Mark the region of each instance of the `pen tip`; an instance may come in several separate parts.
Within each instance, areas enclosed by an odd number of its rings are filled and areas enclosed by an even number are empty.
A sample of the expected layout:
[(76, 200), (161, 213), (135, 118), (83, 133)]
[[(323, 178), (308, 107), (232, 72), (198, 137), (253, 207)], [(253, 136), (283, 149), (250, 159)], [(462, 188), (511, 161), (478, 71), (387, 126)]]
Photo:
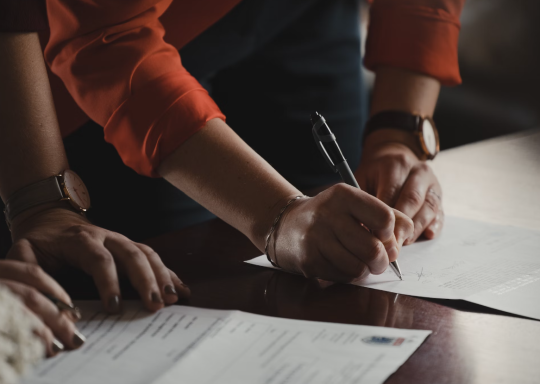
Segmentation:
[(311, 114), (310, 119), (312, 124), (315, 124), (316, 120), (317, 122), (321, 116), (317, 111), (316, 111)]
[(402, 276), (399, 276), (400, 280), (403, 281)]

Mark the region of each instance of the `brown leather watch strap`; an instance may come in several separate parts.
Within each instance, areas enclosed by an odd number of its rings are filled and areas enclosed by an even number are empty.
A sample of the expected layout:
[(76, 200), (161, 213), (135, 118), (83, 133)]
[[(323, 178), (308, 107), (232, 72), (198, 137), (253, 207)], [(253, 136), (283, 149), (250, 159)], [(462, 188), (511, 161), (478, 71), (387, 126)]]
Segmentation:
[(364, 133), (364, 138), (375, 130), (386, 128), (395, 128), (407, 131), (413, 133), (418, 131), (418, 128), (422, 118), (420, 116), (400, 111), (384, 111), (375, 115), (368, 120)]
[(29, 208), (42, 204), (61, 200), (64, 197), (56, 175), (47, 179), (34, 183), (19, 190), (12, 195), (6, 202), (4, 211), (8, 225), (11, 226), (11, 223), (16, 216)]

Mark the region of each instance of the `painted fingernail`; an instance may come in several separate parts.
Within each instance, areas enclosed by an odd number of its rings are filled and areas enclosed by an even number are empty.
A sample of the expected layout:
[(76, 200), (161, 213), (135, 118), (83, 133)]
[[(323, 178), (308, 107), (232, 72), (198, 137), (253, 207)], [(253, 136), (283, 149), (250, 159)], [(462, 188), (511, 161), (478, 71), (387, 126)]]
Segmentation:
[(166, 285), (164, 289), (164, 292), (167, 294), (173, 295), (177, 295), (176, 289), (171, 285)]
[(121, 309), (121, 301), (119, 296), (117, 295), (115, 295), (111, 297), (108, 302), (108, 309), (109, 313), (113, 314), (117, 314), (120, 313)]
[(155, 292), (151, 294), (151, 298), (152, 302), (159, 304), (162, 304), (163, 302), (163, 301), (161, 297), (158, 293)]
[(64, 346), (61, 342), (56, 339), (54, 339), (52, 345), (52, 349), (54, 353), (56, 353), (60, 352), (64, 350)]
[(79, 347), (85, 343), (86, 339), (86, 337), (77, 330), (74, 331), (73, 340), (72, 338), (73, 344), (77, 347)]
[(395, 246), (388, 250), (387, 252), (389, 259), (393, 261), (396, 260), (399, 254), (398, 248)]

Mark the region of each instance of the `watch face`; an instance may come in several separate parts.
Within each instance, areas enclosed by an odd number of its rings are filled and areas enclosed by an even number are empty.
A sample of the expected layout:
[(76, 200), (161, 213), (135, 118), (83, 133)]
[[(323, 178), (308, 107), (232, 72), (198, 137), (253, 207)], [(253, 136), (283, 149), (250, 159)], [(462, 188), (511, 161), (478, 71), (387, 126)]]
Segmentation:
[(65, 188), (69, 197), (74, 205), (80, 208), (85, 210), (90, 208), (90, 199), (89, 194), (84, 184), (80, 178), (74, 171), (66, 170), (63, 175)]
[(422, 123), (422, 135), (423, 141), (425, 148), (431, 156), (435, 156), (438, 151), (438, 140), (436, 132), (434, 127), (430, 120), (426, 118)]

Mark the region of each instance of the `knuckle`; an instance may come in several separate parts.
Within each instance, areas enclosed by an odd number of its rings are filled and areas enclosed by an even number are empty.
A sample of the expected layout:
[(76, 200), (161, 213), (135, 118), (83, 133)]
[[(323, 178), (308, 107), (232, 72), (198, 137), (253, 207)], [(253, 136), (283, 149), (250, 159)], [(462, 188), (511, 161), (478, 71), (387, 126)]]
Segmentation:
[(24, 301), (28, 307), (33, 308), (34, 308), (38, 307), (42, 299), (41, 294), (35, 289), (31, 287), (27, 287), (27, 289), (25, 289), (23, 293), (23, 297)]
[(427, 226), (428, 223), (427, 222), (424, 218), (420, 218), (416, 220), (415, 219), (414, 233), (415, 237), (420, 236), (420, 235), (424, 230)]
[(414, 189), (407, 191), (404, 196), (404, 199), (407, 204), (415, 206), (419, 206), (423, 203), (424, 199), (424, 197), (417, 189)]
[(426, 207), (427, 207), (435, 213), (437, 213), (439, 210), (439, 205), (435, 197), (432, 197), (431, 195), (427, 195), (429, 196), (426, 196), (425, 203)]
[(149, 246), (145, 244), (139, 243), (137, 243), (137, 245), (144, 253), (151, 254), (155, 254), (155, 251)]
[(108, 253), (102, 252), (97, 252), (93, 254), (93, 261), (101, 265), (109, 265), (109, 264), (113, 263), (113, 261), (112, 257)]
[(131, 260), (133, 259), (137, 259), (141, 258), (141, 253), (139, 250), (133, 249), (129, 249), (124, 251), (126, 252), (124, 253), (126, 258)]
[(403, 168), (410, 168), (411, 162), (410, 157), (403, 153), (399, 153), (399, 154), (394, 155), (391, 160), (392, 163), (397, 165)]
[(430, 166), (425, 162), (420, 162), (416, 167), (417, 170), (424, 173), (429, 173), (432, 171)]
[(406, 216), (403, 220), (402, 226), (405, 232), (412, 233), (414, 232), (414, 228), (415, 228), (414, 222), (411, 218), (407, 217)]
[(81, 242), (86, 242), (92, 238), (93, 237), (87, 225), (78, 224), (71, 227), (70, 227), (69, 231), (76, 241)]
[(344, 183), (339, 183), (334, 186), (333, 189), (336, 198), (343, 199), (348, 198), (355, 193), (350, 189), (352, 188)]
[(27, 263), (25, 266), (25, 271), (27, 275), (33, 279), (37, 280), (41, 280), (43, 277), (44, 272), (43, 272), (42, 268), (38, 265), (37, 264)]
[(379, 241), (374, 241), (371, 245), (369, 251), (366, 256), (365, 258), (368, 263), (368, 264), (374, 261), (383, 256), (386, 252), (384, 245)]
[(393, 185), (386, 188), (381, 194), (381, 200), (391, 202), (395, 200), (396, 196), (399, 194), (401, 187), (396, 185)]
[(395, 222), (395, 217), (394, 213), (392, 209), (388, 207), (383, 207), (380, 212), (379, 216), (380, 222), (379, 221), (380, 228), (385, 228), (392, 227), (393, 229)]

